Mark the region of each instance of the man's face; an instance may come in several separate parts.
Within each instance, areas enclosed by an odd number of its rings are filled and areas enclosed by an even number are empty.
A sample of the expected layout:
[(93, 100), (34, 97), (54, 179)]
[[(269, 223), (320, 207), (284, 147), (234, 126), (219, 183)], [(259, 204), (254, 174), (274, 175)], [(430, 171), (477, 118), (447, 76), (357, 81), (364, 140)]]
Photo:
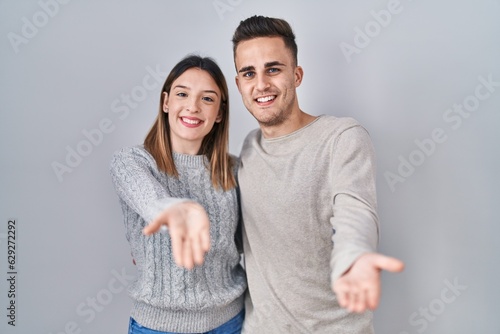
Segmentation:
[(295, 65), (291, 51), (285, 45), (282, 37), (261, 37), (238, 43), (235, 55), (235, 63), (237, 71), (236, 83), (241, 94), (243, 102), (251, 114), (256, 118), (260, 125), (265, 127), (278, 126), (286, 122), (295, 111), (299, 111), (296, 99), (296, 88), (300, 85), (303, 73), (301, 67)]

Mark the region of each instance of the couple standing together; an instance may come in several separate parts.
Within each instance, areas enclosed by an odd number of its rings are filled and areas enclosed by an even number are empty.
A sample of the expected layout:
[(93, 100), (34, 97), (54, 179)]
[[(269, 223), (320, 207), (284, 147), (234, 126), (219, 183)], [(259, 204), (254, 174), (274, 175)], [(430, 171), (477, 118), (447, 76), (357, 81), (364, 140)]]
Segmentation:
[[(241, 22), (232, 37), (237, 86), (245, 106), (258, 122), (261, 128), (251, 132), (245, 139), (239, 159), (228, 153), (229, 110), (227, 85), (222, 70), (209, 58), (189, 56), (180, 61), (169, 74), (162, 89), (159, 113), (142, 146), (121, 149), (112, 157), (111, 174), (123, 211), (127, 236), (137, 268), (137, 279), (128, 290), (134, 302), (128, 333), (212, 333), (278, 334), (285, 333), (373, 333), (372, 311), (378, 305), (380, 293), (380, 270), (402, 271), (403, 262), (375, 252), (379, 231), (376, 204), (374, 152), (368, 132), (353, 119), (309, 115), (299, 108), (296, 90), (303, 78), (303, 70), (297, 63), (297, 47), (292, 29), (285, 20), (254, 15)], [(240, 264), (240, 255), (244, 251), (244, 269)]]

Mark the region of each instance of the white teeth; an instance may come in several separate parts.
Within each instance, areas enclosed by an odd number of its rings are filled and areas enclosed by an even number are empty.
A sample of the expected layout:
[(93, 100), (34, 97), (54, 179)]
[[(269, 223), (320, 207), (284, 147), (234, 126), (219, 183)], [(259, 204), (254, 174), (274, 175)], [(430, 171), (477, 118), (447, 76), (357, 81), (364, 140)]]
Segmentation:
[(275, 99), (275, 96), (265, 96), (267, 97), (262, 97), (257, 99), (258, 102), (267, 102)]
[(185, 118), (182, 118), (182, 120), (186, 123), (196, 125), (194, 124), (198, 124), (201, 122), (198, 120), (193, 120)]

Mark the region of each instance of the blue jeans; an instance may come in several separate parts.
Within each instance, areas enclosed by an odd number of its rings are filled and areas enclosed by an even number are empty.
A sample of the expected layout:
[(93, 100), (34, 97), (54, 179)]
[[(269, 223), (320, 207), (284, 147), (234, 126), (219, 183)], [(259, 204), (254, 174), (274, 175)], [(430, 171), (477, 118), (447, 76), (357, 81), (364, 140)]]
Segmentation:
[[(241, 312), (227, 322), (216, 328), (207, 332), (198, 334), (239, 334), (241, 333), (245, 312), (243, 309)], [(179, 333), (167, 332), (163, 332), (150, 329), (144, 327), (139, 324), (132, 318), (130, 318), (129, 330), (128, 334), (181, 334)]]

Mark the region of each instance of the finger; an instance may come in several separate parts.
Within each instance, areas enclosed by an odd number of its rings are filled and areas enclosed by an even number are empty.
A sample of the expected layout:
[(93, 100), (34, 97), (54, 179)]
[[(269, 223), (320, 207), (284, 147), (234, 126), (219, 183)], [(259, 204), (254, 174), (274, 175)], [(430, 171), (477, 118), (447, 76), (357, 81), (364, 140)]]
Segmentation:
[(404, 268), (404, 263), (398, 259), (381, 255), (380, 255), (378, 256), (377, 256), (375, 265), (380, 269), (385, 270), (391, 272), (401, 272)]
[(377, 284), (372, 287), (368, 289), (367, 289), (366, 293), (367, 301), (367, 306), (369, 309), (374, 310), (378, 307), (380, 296), (380, 284)]
[(336, 296), (338, 304), (342, 307), (346, 307), (347, 303), (346, 302), (346, 296), (345, 292), (343, 288), (342, 279), (338, 279), (333, 285), (333, 290)]
[(192, 245), (190, 238), (186, 238), (183, 243), (182, 264), (182, 266), (188, 269), (192, 269), (194, 266), (193, 256)]
[(351, 312), (356, 312), (357, 305), (359, 298), (359, 294), (357, 290), (354, 290), (352, 289), (348, 292), (347, 297), (348, 302), (346, 308)]
[(193, 255), (194, 262), (196, 265), (200, 265), (203, 263), (204, 259), (204, 252), (202, 249), (201, 241), (201, 237), (199, 236), (194, 236), (191, 243), (192, 243), (191, 247)]
[(171, 244), (172, 250), (173, 255), (175, 263), (180, 266), (183, 266), (183, 240), (185, 239), (183, 235), (183, 230), (177, 225), (172, 225), (170, 229)]
[(360, 313), (364, 312), (367, 308), (367, 304), (366, 291), (362, 290), (356, 292), (356, 298), (354, 304), (353, 311), (359, 313)]
[(192, 220), (196, 222), (196, 228), (195, 228), (200, 244), (200, 249), (207, 253), (210, 248), (210, 231), (209, 233), (210, 223), (209, 219), (203, 208), (202, 207), (195, 217), (194, 215)]
[(209, 229), (208, 227), (204, 229), (203, 229), (200, 234), (200, 244), (201, 248), (204, 252), (208, 252), (210, 248), (210, 236)]
[(158, 232), (158, 231), (162, 225), (162, 222), (158, 219), (156, 219), (151, 222), (151, 223), (144, 227), (143, 232), (143, 234), (148, 235)]
[(343, 292), (340, 292), (336, 293), (337, 297), (338, 304), (343, 308), (347, 308), (348, 306), (348, 295), (347, 293), (342, 291)]

